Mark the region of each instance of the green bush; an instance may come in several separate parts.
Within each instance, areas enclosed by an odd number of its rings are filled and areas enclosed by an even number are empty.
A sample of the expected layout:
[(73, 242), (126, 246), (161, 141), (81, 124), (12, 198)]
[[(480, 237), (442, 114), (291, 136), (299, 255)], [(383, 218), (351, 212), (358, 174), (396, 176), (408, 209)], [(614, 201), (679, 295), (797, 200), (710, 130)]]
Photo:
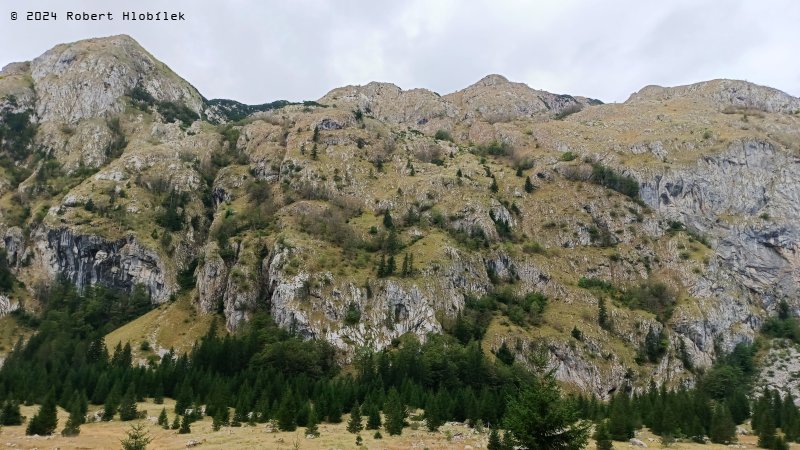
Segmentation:
[(488, 144), (479, 146), (476, 149), (476, 153), (483, 156), (485, 155), (500, 156), (509, 156), (514, 151), (511, 145), (505, 142), (500, 142), (495, 140)]
[(344, 322), (349, 326), (353, 326), (357, 325), (360, 321), (361, 317), (361, 311), (357, 304), (351, 303), (348, 307), (345, 317)]
[(440, 140), (448, 141), (452, 142), (453, 138), (449, 131), (443, 129), (439, 129), (435, 134), (435, 139)]
[(591, 181), (595, 183), (614, 190), (634, 199), (638, 197), (639, 193), (639, 184), (634, 178), (618, 174), (614, 171), (597, 163), (592, 163), (592, 169)]
[(575, 160), (577, 158), (577, 154), (574, 153), (574, 152), (568, 151), (563, 153), (560, 157), (560, 160), (566, 162)]

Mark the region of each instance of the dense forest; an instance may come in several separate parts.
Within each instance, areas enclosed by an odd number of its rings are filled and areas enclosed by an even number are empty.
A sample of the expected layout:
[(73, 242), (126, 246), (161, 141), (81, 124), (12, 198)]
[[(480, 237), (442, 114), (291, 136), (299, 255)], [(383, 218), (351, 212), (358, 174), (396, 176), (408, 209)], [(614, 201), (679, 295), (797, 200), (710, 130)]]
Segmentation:
[[(347, 371), (338, 365), (334, 349), (325, 342), (302, 339), (276, 326), (268, 313), (258, 314), (240, 334), (219, 333), (214, 325), (187, 355), (169, 352), (145, 365), (134, 363), (130, 345), (119, 346), (110, 354), (102, 337), (109, 331), (151, 309), (151, 302), (142, 288), (126, 294), (95, 286), (80, 293), (68, 282), (59, 282), (42, 295), (43, 312), (37, 317), (17, 311), (17, 319), (39, 330), (26, 342), (19, 342), (0, 370), (0, 425), (23, 425), (19, 404), (41, 404), (39, 412), (25, 423), (28, 434), (51, 434), (57, 431), (56, 404), (71, 413), (61, 432), (65, 435), (77, 435), (91, 405), (103, 405), (99, 420), (133, 420), (140, 417), (135, 404), (147, 397), (161, 403), (165, 397), (176, 398), (175, 412), (183, 417), (169, 424), (163, 411), (159, 424), (190, 434), (192, 422), (205, 415), (213, 418), (214, 429), (274, 421), (282, 431), (307, 426), (307, 433), (316, 433), (318, 422), (338, 423), (351, 412), (350, 431), (357, 433), (364, 429), (400, 435), (410, 414), (420, 409), (427, 428), (435, 431), (448, 420), (490, 428), (490, 449), (502, 449), (514, 447), (571, 449), (584, 447), (592, 422), (599, 448), (609, 448), (612, 440), (627, 440), (644, 425), (667, 441), (676, 438), (727, 443), (736, 441), (736, 426), (753, 417), (753, 427), (763, 448), (786, 448), (786, 442), (800, 439), (800, 415), (792, 397), (765, 390), (751, 403), (756, 346), (741, 344), (702, 375), (693, 389), (671, 390), (654, 386), (642, 394), (621, 388), (609, 401), (563, 395), (552, 376), (541, 367), (523, 368), (505, 346), (494, 357), (481, 350), (480, 341), (493, 310), (516, 311), (521, 321), (535, 322), (547, 303), (538, 293), (519, 298), (503, 294), (469, 301), (466, 309), (442, 335), (432, 335), (422, 344), (412, 336), (397, 340), (390, 349), (379, 352), (361, 351)], [(793, 337), (796, 323), (784, 310), (765, 330), (777, 337)]]

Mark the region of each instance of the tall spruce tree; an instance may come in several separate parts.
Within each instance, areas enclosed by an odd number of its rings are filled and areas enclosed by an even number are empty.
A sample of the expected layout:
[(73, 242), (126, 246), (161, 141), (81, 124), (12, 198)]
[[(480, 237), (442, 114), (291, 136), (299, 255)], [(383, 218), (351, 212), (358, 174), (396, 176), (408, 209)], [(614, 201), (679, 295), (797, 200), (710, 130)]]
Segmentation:
[(318, 428), (319, 420), (316, 411), (316, 407), (312, 406), (309, 411), (306, 427), (306, 435), (310, 435), (315, 437), (319, 437), (320, 433)]
[(162, 428), (167, 429), (169, 428), (169, 425), (167, 413), (165, 408), (162, 408), (162, 409), (158, 417), (158, 419), (157, 424), (161, 426)]
[(560, 391), (553, 376), (549, 375), (538, 378), (532, 385), (527, 385), (521, 388), (518, 393), (509, 397), (506, 414), (503, 422), (506, 429), (511, 433), (515, 445), (523, 446), (530, 450), (576, 450), (584, 448), (589, 438), (589, 424), (579, 420), (577, 410), (571, 402), (563, 401)]
[(62, 436), (68, 437), (72, 437), (76, 436), (80, 434), (80, 426), (83, 422), (84, 417), (81, 412), (81, 408), (79, 403), (75, 402), (70, 410), (69, 416), (64, 428), (61, 432)]
[(361, 409), (358, 403), (356, 402), (351, 409), (350, 416), (347, 427), (347, 431), (351, 433), (356, 434), (363, 430), (362, 420), (361, 413)]
[(297, 427), (296, 420), (297, 413), (293, 399), (291, 390), (285, 392), (281, 400), (277, 413), (278, 426), (281, 431), (295, 431)]
[(776, 429), (774, 419), (771, 411), (768, 409), (762, 412), (758, 433), (758, 438), (757, 445), (762, 448), (766, 448), (771, 449), (775, 443), (776, 435)]
[(119, 410), (120, 420), (123, 421), (130, 421), (137, 418), (138, 414), (135, 398), (135, 393), (133, 384), (130, 384), (120, 402)]
[(33, 417), (29, 422), (26, 431), (26, 435), (37, 435), (44, 436), (53, 434), (56, 429), (58, 421), (57, 416), (57, 412), (54, 393), (51, 393), (46, 399), (40, 407), (39, 411)]
[(387, 431), (391, 435), (400, 435), (405, 425), (406, 413), (406, 409), (400, 398), (398, 391), (392, 387), (388, 394), (384, 405), (385, 423), (384, 425)]
[(375, 430), (379, 429), (382, 425), (382, 423), (379, 409), (375, 406), (370, 406), (368, 416), (366, 427), (366, 429), (371, 430)]
[(613, 397), (609, 406), (609, 415), (608, 428), (611, 438), (618, 441), (626, 441), (634, 436), (634, 425), (632, 419), (632, 412), (629, 398), (627, 394), (620, 392)]
[(596, 446), (597, 450), (611, 450), (613, 447), (613, 443), (609, 431), (607, 422), (604, 420), (597, 424), (595, 432), (593, 436), (596, 442)]
[(178, 434), (190, 434), (191, 430), (190, 426), (191, 420), (188, 416), (183, 416), (178, 432)]
[(728, 444), (736, 441), (736, 427), (729, 409), (725, 404), (719, 404), (714, 407), (708, 434), (710, 440), (715, 443)]

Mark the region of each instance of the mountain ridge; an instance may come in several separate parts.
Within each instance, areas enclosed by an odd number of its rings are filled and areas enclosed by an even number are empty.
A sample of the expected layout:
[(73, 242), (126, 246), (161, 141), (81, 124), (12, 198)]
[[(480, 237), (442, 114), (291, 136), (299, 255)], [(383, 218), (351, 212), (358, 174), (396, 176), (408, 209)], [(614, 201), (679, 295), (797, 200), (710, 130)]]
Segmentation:
[[(19, 307), (36, 312), (35, 289), (62, 275), (80, 287), (98, 283), (127, 290), (141, 283), (157, 304), (187, 295), (200, 313), (220, 314), (233, 332), (257, 310), (268, 310), (281, 327), (333, 343), (348, 360), (359, 346), (386, 348), (407, 332), (420, 336), (451, 329), (470, 314), (474, 298), (499, 297), (483, 338), (484, 350), (493, 353), (507, 342), (520, 362), (527, 363), (530, 349), (544, 345), (558, 378), (603, 397), (623, 385), (644, 386), (650, 379), (676, 385), (693, 383), (692, 367), (703, 367), (739, 342), (752, 340), (762, 321), (784, 299), (800, 310), (792, 294), (800, 283), (798, 134), (797, 99), (774, 89), (733, 80), (715, 80), (676, 88), (645, 87), (622, 104), (601, 104), (589, 98), (552, 94), (492, 74), (461, 90), (442, 96), (424, 89), (403, 90), (387, 82), (335, 88), (315, 102), (250, 105), (210, 101), (127, 36), (59, 45), (32, 62), (7, 65), (0, 74), (0, 124), (4, 158), (0, 175), (0, 229), (9, 267), (22, 284), (3, 294), (4, 314)], [(650, 331), (663, 337), (667, 350), (657, 361), (642, 360), (640, 352)], [(538, 314), (523, 299), (534, 293), (547, 297), (546, 309)], [(599, 302), (608, 301), (611, 326), (597, 323)], [(657, 297), (662, 285), (669, 298)]]

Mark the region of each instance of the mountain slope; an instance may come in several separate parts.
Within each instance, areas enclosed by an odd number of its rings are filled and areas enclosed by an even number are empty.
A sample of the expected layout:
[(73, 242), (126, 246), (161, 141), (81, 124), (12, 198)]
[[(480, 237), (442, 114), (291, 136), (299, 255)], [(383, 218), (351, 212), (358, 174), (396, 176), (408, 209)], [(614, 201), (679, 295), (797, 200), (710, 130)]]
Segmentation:
[[(156, 303), (166, 303), (180, 291), (189, 291), (198, 312), (223, 315), (228, 329), (234, 331), (258, 309), (268, 309), (279, 324), (305, 336), (329, 340), (348, 357), (358, 346), (386, 347), (405, 333), (461, 332), (472, 317), (484, 317), (483, 348), (495, 352), (504, 344), (523, 362), (543, 345), (559, 378), (602, 396), (625, 384), (692, 382), (690, 367), (703, 367), (738, 342), (752, 339), (764, 317), (784, 298), (797, 310), (800, 273), (798, 254), (798, 166), (799, 100), (776, 90), (738, 81), (718, 80), (675, 88), (647, 87), (621, 105), (539, 91), (493, 74), (460, 91), (443, 96), (423, 89), (405, 91), (386, 82), (335, 89), (316, 102), (247, 106), (223, 101), (206, 102), (198, 92), (125, 36), (60, 45), (32, 62), (8, 65), (0, 75), (3, 158), (0, 174), (0, 232), (10, 268), (30, 294), (60, 275), (81, 286), (100, 283), (126, 290), (143, 283)], [(609, 320), (598, 320), (600, 302), (605, 302)], [(488, 314), (475, 298), (493, 299)], [(26, 299), (22, 307), (36, 311), (35, 300)]]

